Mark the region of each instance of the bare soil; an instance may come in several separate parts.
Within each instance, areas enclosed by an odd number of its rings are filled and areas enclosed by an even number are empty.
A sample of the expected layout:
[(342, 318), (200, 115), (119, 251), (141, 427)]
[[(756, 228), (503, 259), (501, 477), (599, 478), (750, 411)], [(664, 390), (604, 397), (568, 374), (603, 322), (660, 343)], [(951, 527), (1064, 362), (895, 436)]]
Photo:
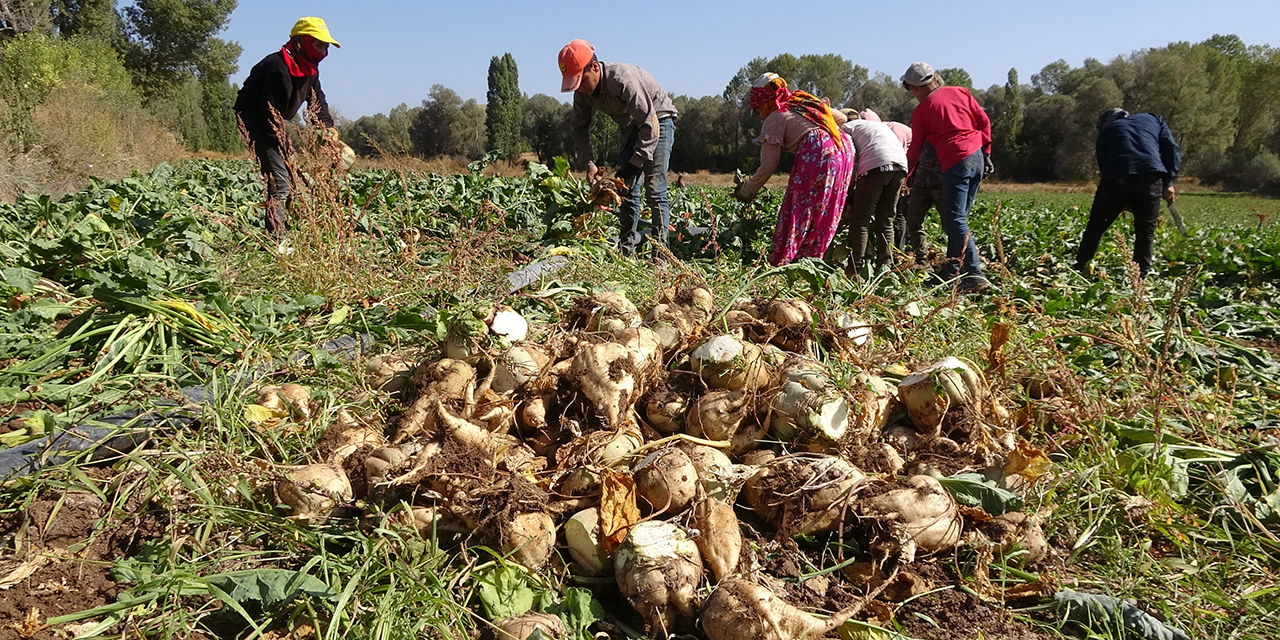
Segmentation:
[(66, 637), (47, 626), (44, 620), (114, 602), (118, 593), (126, 588), (113, 580), (110, 571), (113, 561), (134, 555), (142, 543), (160, 535), (164, 529), (164, 519), (142, 510), (143, 504), (125, 504), (126, 510), (137, 510), (126, 518), (114, 519), (101, 499), (91, 493), (71, 491), (63, 494), (41, 495), (25, 512), (18, 511), (0, 518), (0, 579), (26, 563), (36, 563), (39, 567), (28, 577), (0, 593), (0, 640), (33, 639), (39, 640)]
[(1053, 637), (1038, 632), (1023, 622), (1013, 619), (1006, 610), (990, 607), (980, 600), (955, 589), (951, 589), (923, 596), (911, 601), (897, 610), (895, 619), (902, 627), (905, 635), (922, 640), (951, 640), (955, 638), (983, 638), (987, 640), (1040, 640)]

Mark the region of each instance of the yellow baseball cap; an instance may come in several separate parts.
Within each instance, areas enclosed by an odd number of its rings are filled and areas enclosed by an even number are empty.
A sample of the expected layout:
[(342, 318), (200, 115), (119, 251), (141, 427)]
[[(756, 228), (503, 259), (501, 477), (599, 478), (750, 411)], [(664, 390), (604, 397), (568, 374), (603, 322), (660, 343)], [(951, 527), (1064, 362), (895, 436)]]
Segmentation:
[(290, 36), (307, 35), (340, 48), (341, 46), (331, 35), (324, 20), (317, 17), (303, 17), (297, 21), (290, 32)]

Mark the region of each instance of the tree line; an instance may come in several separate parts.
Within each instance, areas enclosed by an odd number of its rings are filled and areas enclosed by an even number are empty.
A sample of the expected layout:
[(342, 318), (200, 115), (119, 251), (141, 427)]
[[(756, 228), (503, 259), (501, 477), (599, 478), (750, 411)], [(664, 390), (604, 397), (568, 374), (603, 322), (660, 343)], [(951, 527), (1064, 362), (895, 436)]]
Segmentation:
[[(240, 46), (215, 36), (225, 28), (237, 0), (136, 0), (118, 7), (116, 0), (0, 0), (0, 85), (13, 89), (37, 84), (58, 85), (77, 72), (55, 58), (81, 57), (89, 59), (109, 77), (121, 68), (128, 78), (128, 91), (156, 119), (179, 136), (189, 150), (238, 151), (241, 147), (238, 129), (232, 109), (238, 88), (229, 82), (242, 51)], [(22, 137), (23, 117), (35, 108), (34, 102), (47, 96), (38, 91), (25, 96), (16, 89), (1, 98), (10, 136)], [(110, 78), (97, 81), (98, 86), (111, 83)], [(112, 92), (119, 87), (97, 87)]]
[[(964, 68), (942, 68), (937, 72), (947, 84), (968, 87), (992, 119), (993, 158), (1001, 178), (1018, 181), (1089, 180), (1097, 173), (1093, 146), (1097, 116), (1105, 109), (1120, 106), (1132, 112), (1152, 112), (1166, 118), (1185, 154), (1184, 174), (1237, 189), (1280, 189), (1280, 50), (1267, 45), (1248, 45), (1235, 35), (1216, 35), (1200, 43), (1174, 42), (1164, 47), (1134, 51), (1105, 63), (1090, 58), (1077, 68), (1060, 59), (1033, 73), (1025, 84), (1017, 69), (1009, 69), (1006, 84), (979, 89)], [(572, 150), (568, 126), (570, 105), (548, 94), (520, 95), (515, 60), (508, 54), (491, 60), (486, 106), (437, 84), (420, 106), (399, 105), (389, 113), (362, 117), (342, 125), (343, 138), (361, 154), (406, 153), (422, 156), (450, 155), (475, 158), (495, 149), (511, 157), (527, 151), (544, 161)], [(834, 54), (786, 55), (751, 60), (730, 79), (720, 96), (672, 96), (680, 115), (671, 161), (671, 170), (729, 172), (749, 166), (759, 151), (753, 142), (761, 122), (742, 102), (751, 81), (765, 70), (780, 74), (793, 86), (829, 99), (834, 106), (874, 110), (884, 119), (908, 123), (916, 102), (894, 76), (874, 72)], [(592, 142), (601, 158), (612, 156), (612, 121), (595, 117)]]
[[(1280, 49), (1265, 45), (1248, 45), (1235, 35), (1216, 35), (1200, 43), (1177, 42), (1116, 57), (1106, 63), (1090, 58), (1077, 68), (1060, 59), (1031, 74), (1028, 83), (1012, 68), (1005, 84), (976, 89), (964, 68), (941, 68), (938, 72), (948, 84), (968, 87), (993, 119), (993, 158), (1002, 178), (1021, 181), (1085, 180), (1096, 172), (1093, 148), (1095, 118), (1103, 109), (1119, 105), (1132, 112), (1150, 111), (1166, 118), (1185, 153), (1185, 173), (1237, 189), (1280, 189)], [(0, 129), (12, 154), (30, 150), (35, 108), (74, 75), (120, 104), (136, 102), (192, 150), (236, 151), (241, 147), (232, 107), (238, 88), (228, 81), (237, 68), (242, 48), (217, 37), (226, 25), (237, 0), (139, 0), (120, 6), (113, 0), (0, 0)], [(475, 158), (495, 149), (512, 158), (529, 151), (544, 161), (570, 152), (569, 105), (555, 95), (519, 93), (517, 61), (509, 54), (492, 57), (485, 105), (436, 84), (419, 106), (400, 105), (387, 113), (341, 121), (342, 137), (363, 156), (387, 153)], [(742, 101), (753, 77), (766, 70), (781, 74), (794, 86), (829, 99), (834, 106), (876, 110), (884, 119), (908, 123), (915, 102), (892, 75), (875, 72), (835, 54), (785, 55), (751, 60), (730, 78), (719, 96), (672, 96), (681, 114), (671, 160), (672, 170), (729, 172), (749, 166), (759, 152), (753, 141), (761, 123)], [(606, 118), (594, 118), (592, 140), (600, 158), (613, 156), (615, 126)]]

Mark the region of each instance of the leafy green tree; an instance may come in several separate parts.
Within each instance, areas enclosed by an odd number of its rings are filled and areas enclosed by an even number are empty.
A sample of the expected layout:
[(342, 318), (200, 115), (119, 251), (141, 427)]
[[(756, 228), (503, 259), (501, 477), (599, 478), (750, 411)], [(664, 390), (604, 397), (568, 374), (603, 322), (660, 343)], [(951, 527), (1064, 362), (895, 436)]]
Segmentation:
[(730, 81), (724, 96), (728, 100), (740, 99), (758, 76), (765, 72), (775, 73), (784, 78), (790, 88), (807, 91), (821, 98), (825, 98), (838, 107), (849, 100), (858, 86), (866, 82), (870, 76), (868, 70), (834, 54), (807, 54), (799, 57), (785, 53), (770, 59), (761, 57), (753, 59), (738, 71)]
[(970, 74), (962, 68), (945, 68), (937, 70), (937, 74), (943, 81), (946, 85), (963, 87), (973, 91), (973, 83)]
[(1021, 150), (1013, 163), (1006, 163), (999, 168), (1002, 174), (1012, 179), (1034, 182), (1059, 179), (1055, 172), (1055, 153), (1068, 135), (1077, 135), (1065, 124), (1070, 122), (1075, 110), (1076, 102), (1072, 96), (1058, 93), (1042, 93), (1038, 91), (1028, 98), (1024, 111), (1024, 124), (1016, 142), (1017, 148)]
[(121, 51), (124, 45), (124, 24), (117, 10), (115, 0), (56, 0), (51, 7), (53, 25), (57, 28), (58, 33), (64, 36), (79, 36), (97, 39), (109, 44)]
[(568, 119), (572, 110), (572, 106), (544, 93), (525, 98), (523, 104), (521, 134), (541, 163), (547, 163), (557, 156), (568, 157), (573, 149), (568, 126)]
[(522, 115), (522, 95), (519, 89), (518, 72), (515, 60), (509, 52), (500, 57), (495, 56), (491, 59), (488, 75), (488, 86), (485, 124), (488, 150), (500, 150), (509, 161), (515, 159), (523, 149), (523, 142), (521, 137)]
[(125, 63), (134, 74), (135, 82), (147, 97), (182, 84), (192, 75), (210, 78), (224, 78), (235, 72), (241, 48), (238, 44), (226, 42), (214, 36), (225, 28), (237, 0), (138, 0), (123, 9), (128, 42), (124, 46)]
[(1023, 128), (1023, 100), (1017, 71), (1015, 67), (1008, 72), (1006, 85), (1002, 88), (994, 87), (986, 93), (990, 98), (986, 107), (990, 113), (992, 121), (992, 129), (994, 162), (1003, 167), (1007, 163), (1014, 162), (1017, 151), (1017, 137)]
[(670, 164), (674, 171), (691, 172), (703, 169), (730, 173), (740, 165), (740, 159), (737, 154), (737, 128), (738, 106), (726, 100), (721, 96), (707, 96), (700, 98), (677, 96), (672, 99), (681, 116), (679, 133), (673, 147)]
[(368, 157), (387, 155), (407, 154), (411, 148), (411, 144), (409, 131), (414, 117), (421, 107), (411, 108), (402, 103), (386, 114), (379, 113), (373, 116), (364, 116), (340, 128), (341, 139), (353, 148), (357, 154)]
[(226, 153), (239, 152), (243, 147), (238, 125), (233, 108), (239, 89), (224, 78), (219, 79), (206, 79), (199, 81), (202, 91), (201, 110), (205, 123), (205, 148)]
[(1165, 118), (1183, 150), (1186, 172), (1191, 175), (1214, 166), (1220, 162), (1223, 153), (1236, 137), (1236, 117), (1239, 112), (1240, 77), (1237, 68), (1222, 54), (1210, 47), (1182, 42), (1134, 55), (1132, 62), (1138, 71), (1133, 91), (1128, 100), (1135, 111), (1152, 112)]
[(1103, 111), (1120, 105), (1125, 97), (1114, 81), (1108, 77), (1094, 77), (1078, 90), (1070, 116), (1059, 124), (1065, 131), (1065, 136), (1057, 146), (1055, 157), (1055, 175), (1058, 179), (1089, 180), (1096, 176), (1097, 168), (1096, 158), (1097, 118)]
[(0, 0), (0, 41), (34, 31), (42, 31), (48, 26), (50, 11), (51, 0)]
[(1043, 67), (1040, 72), (1033, 74), (1031, 80), (1033, 88), (1043, 94), (1052, 94), (1057, 93), (1061, 84), (1061, 79), (1072, 67), (1064, 60), (1060, 59)]
[(485, 109), (473, 99), (465, 101), (452, 90), (438, 84), (431, 87), (428, 100), (424, 101), (422, 107), (414, 116), (409, 128), (409, 133), (413, 152), (423, 157), (453, 156), (477, 159), (483, 155), (485, 142)]
[(872, 109), (885, 121), (909, 122), (916, 103), (911, 94), (902, 87), (900, 81), (884, 73), (877, 73), (874, 77), (858, 86), (847, 105), (856, 109)]
[(1237, 35), (1231, 34), (1227, 35), (1217, 34), (1205, 40), (1202, 44), (1216, 51), (1238, 65), (1247, 64), (1250, 58), (1249, 48)]
[(593, 114), (589, 132), (592, 154), (597, 165), (602, 167), (614, 165), (620, 150), (619, 129), (617, 124), (612, 118), (597, 114)]

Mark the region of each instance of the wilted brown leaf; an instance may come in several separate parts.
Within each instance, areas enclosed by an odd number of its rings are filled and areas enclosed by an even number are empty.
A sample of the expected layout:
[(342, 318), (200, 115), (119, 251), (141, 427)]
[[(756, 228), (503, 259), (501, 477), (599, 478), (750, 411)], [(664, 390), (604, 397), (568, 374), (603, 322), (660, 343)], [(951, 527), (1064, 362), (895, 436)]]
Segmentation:
[(1004, 352), (1004, 348), (1011, 338), (1012, 325), (1004, 322), (997, 322), (993, 325), (990, 340), (990, 344), (987, 356), (989, 370), (1002, 378), (1006, 378), (1006, 356)]
[(601, 544), (607, 554), (612, 554), (625, 538), (631, 526), (640, 521), (641, 515), (637, 505), (637, 495), (635, 482), (629, 474), (608, 469), (602, 469), (600, 477), (600, 491), (599, 524), (601, 532)]
[(1005, 476), (1018, 475), (1032, 483), (1047, 475), (1051, 466), (1051, 462), (1043, 450), (1034, 447), (1024, 440), (1019, 440), (1016, 447), (1009, 455), (1004, 471)]

